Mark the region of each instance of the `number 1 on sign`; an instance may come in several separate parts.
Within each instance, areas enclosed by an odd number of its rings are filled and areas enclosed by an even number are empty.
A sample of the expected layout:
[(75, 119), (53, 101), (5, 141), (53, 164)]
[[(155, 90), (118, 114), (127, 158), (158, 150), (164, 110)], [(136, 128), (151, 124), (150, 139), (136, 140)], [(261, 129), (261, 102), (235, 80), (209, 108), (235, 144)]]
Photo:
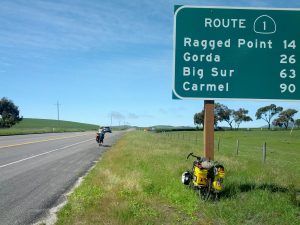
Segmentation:
[(266, 25), (266, 21), (263, 21), (263, 28), (265, 32), (267, 30)]

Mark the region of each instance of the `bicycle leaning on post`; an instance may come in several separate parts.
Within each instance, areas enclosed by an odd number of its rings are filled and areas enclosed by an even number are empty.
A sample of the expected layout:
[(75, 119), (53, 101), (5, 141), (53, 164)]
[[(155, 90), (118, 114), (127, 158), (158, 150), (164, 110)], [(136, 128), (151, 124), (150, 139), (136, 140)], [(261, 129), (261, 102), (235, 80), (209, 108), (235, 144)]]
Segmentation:
[(197, 191), (201, 199), (206, 200), (211, 196), (209, 195), (214, 195), (215, 199), (218, 199), (220, 193), (223, 189), (223, 181), (225, 174), (224, 166), (216, 162), (207, 160), (203, 157), (197, 156), (191, 153), (187, 156), (187, 160), (191, 156), (197, 159), (193, 162), (192, 171), (187, 171), (182, 174), (182, 183), (192, 188)]

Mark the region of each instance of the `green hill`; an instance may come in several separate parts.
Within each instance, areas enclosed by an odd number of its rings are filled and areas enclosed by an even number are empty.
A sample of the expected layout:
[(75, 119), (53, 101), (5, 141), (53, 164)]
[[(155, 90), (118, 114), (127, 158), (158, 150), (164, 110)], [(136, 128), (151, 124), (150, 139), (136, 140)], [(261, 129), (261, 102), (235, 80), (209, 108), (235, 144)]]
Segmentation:
[(0, 129), (0, 135), (8, 135), (21, 134), (38, 133), (59, 132), (75, 132), (80, 131), (97, 130), (99, 126), (97, 125), (81, 123), (68, 121), (62, 121), (43, 119), (23, 118), (23, 120), (22, 121), (11, 128), (7, 129)]

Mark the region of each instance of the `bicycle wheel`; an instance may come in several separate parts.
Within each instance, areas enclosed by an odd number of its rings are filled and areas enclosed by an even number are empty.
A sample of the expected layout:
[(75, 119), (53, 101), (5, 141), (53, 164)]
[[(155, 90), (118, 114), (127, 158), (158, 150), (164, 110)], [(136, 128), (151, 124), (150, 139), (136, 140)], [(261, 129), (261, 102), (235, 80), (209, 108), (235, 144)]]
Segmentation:
[(207, 185), (203, 187), (199, 188), (198, 193), (199, 193), (199, 197), (203, 200), (205, 201), (209, 199), (211, 191), (211, 185), (212, 187), (211, 182), (212, 184), (211, 179), (212, 178), (208, 178), (207, 183)]
[(219, 193), (215, 193), (214, 200), (215, 201), (219, 201), (220, 199), (220, 194)]

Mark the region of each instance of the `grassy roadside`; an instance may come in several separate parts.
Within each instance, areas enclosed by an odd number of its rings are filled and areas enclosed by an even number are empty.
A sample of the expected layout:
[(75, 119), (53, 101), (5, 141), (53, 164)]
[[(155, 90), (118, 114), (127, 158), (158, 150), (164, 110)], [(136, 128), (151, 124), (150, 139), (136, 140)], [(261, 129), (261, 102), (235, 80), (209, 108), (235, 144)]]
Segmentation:
[[(226, 170), (226, 180), (224, 193), (219, 202), (203, 202), (198, 199), (194, 192), (183, 186), (180, 181), (181, 173), (191, 166), (192, 161), (185, 160), (186, 155), (190, 152), (197, 152), (202, 143), (200, 137), (194, 142), (195, 132), (184, 132), (185, 138), (180, 140), (178, 137), (183, 133), (173, 133), (174, 137), (142, 131), (128, 133), (108, 152), (104, 154), (102, 159), (86, 178), (80, 187), (70, 196), (67, 204), (58, 214), (58, 225), (74, 224), (204, 224), (300, 224), (300, 200), (298, 194), (300, 187), (300, 130), (290, 136), (288, 132), (282, 131), (270, 132), (266, 131), (244, 132), (216, 132), (216, 139), (221, 138), (220, 151), (216, 153), (215, 158), (224, 163)], [(262, 164), (260, 148), (263, 141), (267, 141), (269, 151), (266, 164)], [(238, 156), (235, 155), (235, 144), (237, 137), (240, 142), (240, 151)]]
[(59, 132), (80, 132), (90, 130), (96, 130), (100, 127), (96, 125), (67, 121), (59, 121), (55, 120), (39, 119), (24, 118), (22, 121), (11, 128), (7, 129), (0, 129), (0, 136), (9, 135), (29, 134), (48, 133), (54, 132), (58, 133)]

